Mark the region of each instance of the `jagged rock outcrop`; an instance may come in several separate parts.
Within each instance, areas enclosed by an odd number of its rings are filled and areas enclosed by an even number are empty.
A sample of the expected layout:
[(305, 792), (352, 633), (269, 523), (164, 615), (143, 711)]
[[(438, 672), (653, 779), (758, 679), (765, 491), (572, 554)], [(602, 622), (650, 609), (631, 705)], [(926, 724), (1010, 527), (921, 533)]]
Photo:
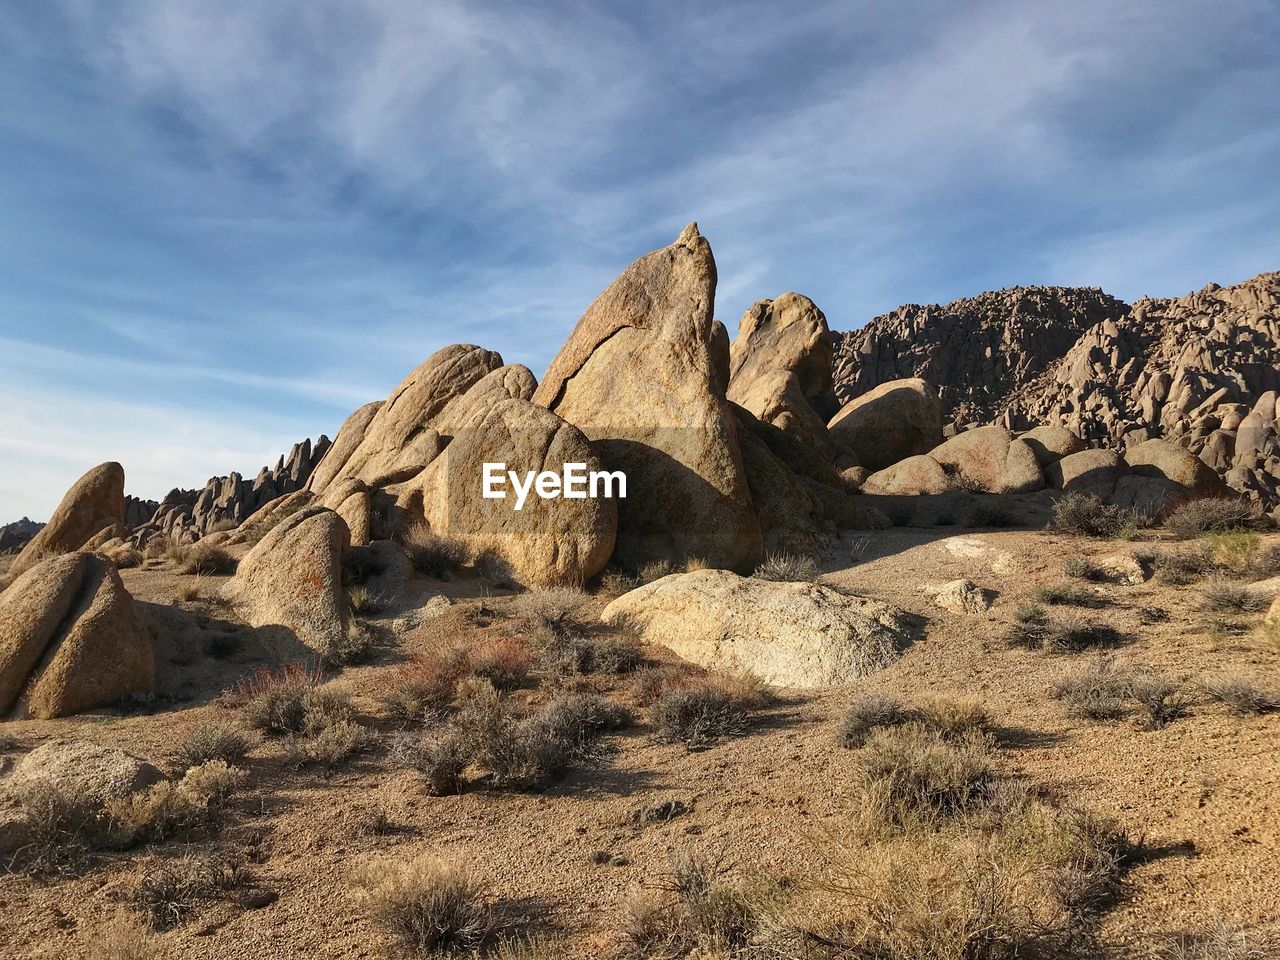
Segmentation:
[(1006, 397), (1016, 388), (1038, 376), (1063, 357), (1083, 332), (1100, 322), (1125, 316), (1128, 306), (1097, 289), (1030, 286), (985, 293), (943, 305), (904, 305), (892, 313), (875, 318), (858, 330), (836, 335), (834, 385), (843, 404), (889, 381), (919, 377), (939, 389), (944, 419), (959, 427), (993, 422), (1003, 415)]
[(681, 560), (697, 556), (718, 567), (749, 569), (763, 557), (763, 538), (749, 492), (735, 422), (725, 395), (729, 362), (727, 338), (712, 318), (717, 269), (708, 243), (691, 223), (672, 245), (649, 254), (632, 264), (589, 306), (547, 372), (532, 399), (583, 431), (605, 468), (627, 473), (629, 497), (620, 503), (616, 555), (622, 564), (633, 569), (655, 559)]
[(808, 688), (850, 683), (889, 665), (917, 634), (906, 614), (882, 602), (844, 594), (819, 584), (776, 582), (738, 576), (726, 570), (706, 570), (664, 577), (613, 600), (601, 614), (604, 622), (625, 623), (637, 629), (647, 642), (668, 647), (682, 658), (710, 669), (739, 673), (747, 671), (774, 685)]
[(113, 564), (99, 554), (70, 553), (48, 558), (21, 575), (0, 597), (0, 716), (12, 713), (44, 719), (65, 716), (112, 703), (127, 695), (152, 691), (155, 678), (154, 638), (142, 621)]
[(45, 525), (25, 517), (18, 520), (0, 526), (0, 555), (12, 554), (20, 551)]
[(1061, 424), (1080, 434), (1086, 441), (1128, 449), (1155, 438), (1170, 440), (1198, 455), (1234, 488), (1267, 505), (1280, 501), (1280, 424), (1277, 420), (1276, 392), (1280, 387), (1280, 273), (1275, 271), (1227, 288), (1212, 285), (1177, 299), (1142, 298), (1128, 314), (1091, 326), (1052, 369), (1015, 392), (1006, 404), (1010, 419)]
[(282, 519), (239, 562), (236, 574), (223, 588), (227, 596), (241, 603), (246, 620), (255, 627), (283, 627), (308, 647), (324, 655), (342, 642), (348, 628), (348, 605), (342, 586), (342, 561), (350, 545), (347, 525), (332, 509), (309, 505)]
[(313, 444), (309, 438), (293, 445), (288, 455), (281, 455), (273, 469), (265, 465), (251, 482), (236, 472), (211, 478), (201, 490), (171, 490), (143, 521), (126, 520), (130, 544), (141, 547), (155, 536), (171, 537), (187, 542), (193, 542), (211, 533), (236, 528), (263, 507), (281, 497), (306, 488), (314, 470), (325, 457), (331, 446), (329, 439), (323, 435)]
[(68, 553), (124, 535), (124, 469), (119, 463), (109, 462), (95, 467), (82, 476), (67, 492), (46, 525), (27, 543), (13, 563), (10, 572), (16, 574), (23, 572), (48, 555)]

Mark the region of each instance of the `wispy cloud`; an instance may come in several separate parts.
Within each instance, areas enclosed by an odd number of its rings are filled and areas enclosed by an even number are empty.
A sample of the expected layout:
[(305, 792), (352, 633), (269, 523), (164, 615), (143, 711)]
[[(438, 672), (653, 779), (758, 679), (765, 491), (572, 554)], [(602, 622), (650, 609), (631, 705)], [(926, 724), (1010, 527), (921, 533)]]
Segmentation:
[[(0, 28), (0, 333), (0, 375), (10, 396), (25, 400), (23, 431), (0, 425), (5, 485), (0, 513), (48, 513), (72, 470), (111, 456), (155, 488), (203, 482), (206, 473), (257, 468), (258, 447), (332, 429), (350, 407), (384, 394), (431, 351), (458, 339), (481, 343), (541, 372), (585, 305), (629, 259), (671, 240), (687, 220), (698, 219), (717, 252), (721, 281), (717, 314), (732, 328), (751, 300), (796, 288), (815, 298), (836, 327), (853, 327), (901, 302), (943, 300), (1017, 282), (1104, 283), (1120, 294), (1180, 293), (1213, 279), (1226, 283), (1278, 264), (1274, 171), (1280, 164), (1280, 25), (1270, 0), (1052, 3), (1044, 0), (771, 3), (613, 4), (390, 0), (225, 0), (73, 0), (31, 5)], [(120, 424), (149, 414), (166, 419), (140, 431)]]

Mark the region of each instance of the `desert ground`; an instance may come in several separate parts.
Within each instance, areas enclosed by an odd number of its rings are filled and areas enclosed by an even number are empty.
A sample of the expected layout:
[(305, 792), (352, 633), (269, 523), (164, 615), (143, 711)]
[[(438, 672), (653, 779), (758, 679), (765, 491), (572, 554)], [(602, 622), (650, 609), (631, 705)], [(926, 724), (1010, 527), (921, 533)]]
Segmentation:
[[(752, 698), (746, 724), (702, 743), (661, 742), (638, 678), (697, 673), (660, 646), (644, 646), (645, 665), (619, 673), (566, 673), (548, 666), (545, 608), (539, 625), (529, 598), (466, 573), (445, 581), (415, 573), (397, 604), (359, 614), (375, 639), (363, 662), (325, 669), (318, 683), (348, 696), (363, 737), (348, 753), (322, 762), (297, 751), (299, 738), (255, 731), (233, 693), (238, 682), (288, 659), (217, 597), (225, 576), (186, 576), (175, 559), (153, 558), (121, 574), (129, 591), (159, 623), (157, 696), (128, 709), (0, 724), (0, 770), (44, 742), (66, 737), (119, 748), (180, 775), (179, 746), (210, 723), (247, 736), (246, 777), (212, 819), (124, 849), (20, 852), (0, 879), (0, 954), (16, 957), (376, 957), (395, 954), (404, 944), (371, 908), (361, 877), (429, 854), (475, 872), (491, 930), (474, 949), (532, 956), (642, 956), (629, 930), (639, 903), (671, 899), (673, 869), (692, 856), (715, 866), (720, 884), (774, 884), (779, 918), (803, 903), (835, 918), (847, 906), (825, 881), (869, 849), (856, 824), (867, 805), (858, 749), (840, 745), (843, 718), (857, 704), (883, 694), (911, 704), (938, 697), (982, 705), (1000, 778), (1114, 821), (1130, 844), (1113, 890), (1073, 922), (1088, 930), (1087, 956), (1269, 956), (1263, 939), (1233, 941), (1237, 929), (1261, 935), (1280, 919), (1280, 732), (1274, 712), (1239, 712), (1212, 691), (1223, 677), (1273, 690), (1280, 678), (1280, 643), (1263, 625), (1263, 607), (1213, 612), (1215, 587), (1274, 578), (1280, 533), (1240, 535), (1250, 542), (1175, 541), (1161, 529), (1105, 540), (1049, 531), (938, 526), (846, 534), (817, 573), (821, 583), (847, 593), (884, 600), (919, 618), (920, 634), (893, 664), (853, 684), (822, 691), (780, 689)], [(448, 721), (395, 719), (385, 702), (409, 663), (445, 649), (492, 649), (495, 642), (527, 651), (528, 673), (506, 684), (508, 701), (529, 711), (567, 690), (595, 693), (630, 709), (634, 720), (537, 789), (506, 788), (472, 764), (455, 795), (438, 796), (404, 760), (403, 742)], [(1158, 725), (1137, 702), (1106, 719), (1082, 718), (1052, 691), (1062, 678), (1096, 666), (1105, 657), (1118, 671), (1153, 671), (1174, 687), (1172, 716)], [(1013, 642), (1020, 623), (1041, 618), (1114, 627), (1106, 648), (1054, 653)], [(686, 944), (647, 955), (867, 956), (774, 944), (759, 930), (737, 946)], [(218, 890), (154, 895), (157, 875), (212, 857), (231, 878)], [(939, 607), (927, 587), (963, 578), (992, 593), (989, 610), (956, 612)], [(547, 605), (590, 634), (608, 595), (542, 592)], [(1160, 558), (1190, 551), (1214, 557), (1215, 571), (1167, 577)], [(1098, 574), (1097, 560), (1137, 556), (1145, 571), (1129, 585)], [(1041, 956), (1031, 948), (973, 956)], [(1195, 945), (1205, 935), (1221, 945), (1221, 954)]]

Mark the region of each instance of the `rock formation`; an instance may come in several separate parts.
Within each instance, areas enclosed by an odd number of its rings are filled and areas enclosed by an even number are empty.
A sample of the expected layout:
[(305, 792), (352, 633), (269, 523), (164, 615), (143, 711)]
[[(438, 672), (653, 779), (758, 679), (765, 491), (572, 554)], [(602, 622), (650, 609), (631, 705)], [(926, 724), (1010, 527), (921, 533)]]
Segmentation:
[(113, 565), (98, 554), (70, 553), (43, 560), (18, 578), (0, 597), (0, 717), (17, 709), (18, 714), (41, 718), (61, 717), (112, 703), (126, 695), (150, 692), (155, 684), (154, 639), (139, 618), (135, 606)]
[(688, 661), (713, 669), (735, 673), (750, 671), (770, 684), (802, 688), (851, 683), (892, 663), (915, 634), (905, 614), (882, 602), (846, 595), (819, 584), (775, 582), (740, 576), (724, 570), (704, 570), (662, 578), (619, 597), (606, 607), (601, 618), (610, 623), (624, 622), (638, 629), (647, 642), (664, 645)]
[(532, 399), (582, 430), (607, 469), (626, 472), (629, 496), (620, 504), (616, 558), (633, 569), (651, 560), (699, 557), (718, 567), (749, 569), (763, 556), (763, 537), (752, 504), (738, 440), (738, 427), (726, 399), (727, 341), (712, 319), (717, 271), (709, 244), (691, 223), (671, 246), (648, 254), (631, 265), (589, 306), (547, 372)]
[(33, 521), (26, 517), (0, 526), (0, 555), (17, 553), (41, 530), (44, 524)]
[(927, 453), (943, 441), (941, 412), (936, 390), (922, 379), (914, 378), (886, 382), (855, 398), (836, 414), (828, 426), (833, 437), (849, 449), (855, 463), (873, 472), (882, 470), (907, 458)]
[(124, 534), (124, 469), (119, 463), (109, 462), (95, 467), (82, 476), (67, 492), (46, 525), (29, 541), (16, 558), (10, 572), (16, 574), (28, 569), (47, 555), (68, 553)]

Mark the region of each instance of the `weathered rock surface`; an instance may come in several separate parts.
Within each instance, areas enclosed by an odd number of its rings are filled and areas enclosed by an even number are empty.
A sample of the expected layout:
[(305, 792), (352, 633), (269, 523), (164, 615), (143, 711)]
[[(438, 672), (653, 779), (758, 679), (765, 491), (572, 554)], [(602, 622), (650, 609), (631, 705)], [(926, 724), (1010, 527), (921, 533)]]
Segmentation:
[(943, 609), (956, 614), (975, 614), (987, 611), (992, 605), (995, 595), (994, 591), (980, 587), (970, 579), (960, 579), (943, 584), (931, 590), (936, 604)]
[(952, 479), (937, 461), (926, 455), (917, 455), (905, 459), (891, 466), (870, 475), (862, 484), (861, 492), (866, 494), (887, 495), (934, 495), (944, 493), (951, 488)]
[(1038, 462), (1042, 468), (1062, 458), (1085, 450), (1086, 446), (1080, 438), (1064, 427), (1042, 425), (1025, 432), (1018, 438), (1030, 446)]
[(489, 407), (480, 419), (458, 431), (443, 454), (430, 465), (422, 479), (424, 515), (432, 531), (463, 541), (474, 556), (489, 550), (502, 557), (516, 581), (532, 588), (587, 581), (605, 567), (613, 551), (617, 533), (617, 498), (596, 497), (543, 499), (532, 490), (520, 510), (515, 510), (515, 494), (506, 483), (504, 499), (486, 499), (481, 496), (485, 463), (500, 462), (523, 477), (528, 471), (561, 473), (565, 463), (585, 464), (585, 473), (603, 469), (583, 433), (551, 412), (522, 399), (503, 399)]
[(48, 554), (63, 554), (81, 549), (94, 538), (105, 533), (107, 538), (124, 535), (124, 469), (119, 463), (109, 462), (95, 467), (82, 476), (67, 492), (46, 525), (27, 543), (13, 563), (10, 573), (23, 572)]
[(714, 566), (749, 569), (763, 557), (763, 540), (748, 490), (735, 423), (725, 395), (724, 373), (730, 369), (726, 339), (712, 318), (717, 273), (709, 244), (691, 223), (673, 244), (633, 262), (587, 309), (539, 385), (533, 400), (583, 431), (606, 469), (626, 471), (629, 497), (619, 505), (617, 558), (632, 569), (652, 560), (701, 557)]
[(1091, 449), (1072, 454), (1050, 464), (1045, 470), (1047, 481), (1050, 487), (1071, 492), (1092, 493), (1105, 499), (1111, 496), (1120, 478), (1128, 475), (1130, 471), (1122, 457), (1113, 450)]
[(859, 464), (874, 472), (884, 469), (909, 457), (927, 453), (943, 441), (941, 410), (936, 390), (921, 378), (911, 378), (883, 383), (855, 397), (832, 418), (828, 427), (834, 439), (848, 447)]
[(0, 526), (0, 555), (17, 553), (40, 531), (44, 524), (33, 521), (26, 517)]
[(950, 474), (959, 478), (968, 485), (989, 493), (1020, 493), (1033, 492), (1045, 487), (1045, 479), (1031, 446), (1022, 440), (1017, 440), (1004, 428), (992, 425), (968, 430), (949, 439), (928, 454)]
[(48, 558), (21, 575), (0, 597), (0, 715), (12, 713), (39, 718), (61, 717), (110, 704), (128, 695), (152, 691), (155, 679), (154, 638), (142, 621), (113, 564), (97, 554), (73, 553)]
[(306, 646), (323, 654), (342, 639), (348, 627), (348, 606), (342, 587), (342, 561), (350, 540), (345, 522), (331, 509), (308, 505), (282, 520), (240, 560), (236, 575), (224, 587), (228, 595), (241, 602), (247, 622), (256, 627), (280, 626), (290, 631)]
[(1163, 479), (1180, 485), (1198, 494), (1210, 494), (1223, 492), (1225, 486), (1218, 474), (1198, 457), (1187, 449), (1169, 441), (1156, 439), (1147, 441), (1130, 448), (1125, 455), (1125, 459), (1133, 473), (1139, 476)]
[(639, 629), (646, 642), (664, 645), (687, 660), (712, 669), (735, 672), (748, 671), (775, 685), (809, 688), (849, 683), (889, 665), (917, 634), (906, 614), (882, 602), (845, 595), (818, 584), (773, 582), (738, 576), (724, 570), (707, 570), (665, 577), (615, 599), (601, 614), (607, 623), (626, 622)]
[(760, 300), (745, 313), (730, 351), (730, 377), (727, 397), (763, 422), (775, 426), (831, 461), (836, 455), (825, 424), (839, 407), (832, 385), (832, 342), (824, 314), (805, 296), (788, 291), (774, 300)]
[(89, 803), (100, 805), (111, 799), (123, 798), (154, 785), (164, 779), (160, 770), (150, 763), (119, 749), (78, 740), (53, 740), (41, 744), (26, 754), (4, 782), (6, 793), (20, 794), (33, 788), (46, 785), (59, 790), (65, 795), (82, 798)]

